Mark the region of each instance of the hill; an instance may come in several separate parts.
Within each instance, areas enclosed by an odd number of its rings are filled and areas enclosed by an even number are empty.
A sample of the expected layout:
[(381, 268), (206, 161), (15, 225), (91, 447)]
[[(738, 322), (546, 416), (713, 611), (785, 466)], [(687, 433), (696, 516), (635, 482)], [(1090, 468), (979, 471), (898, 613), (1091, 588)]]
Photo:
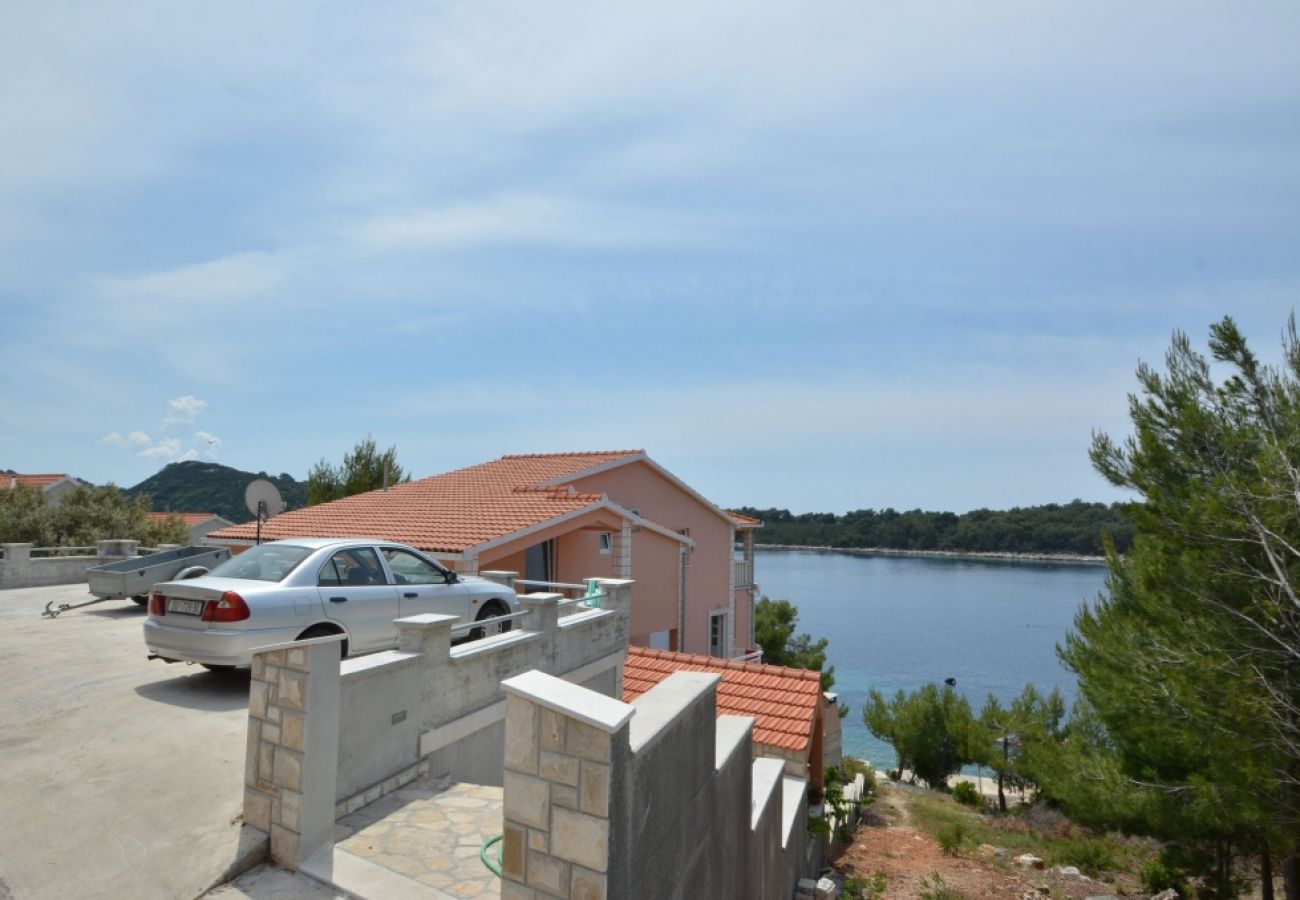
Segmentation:
[(149, 494), (153, 511), (194, 512), (210, 512), (236, 523), (249, 522), (252, 518), (244, 503), (244, 491), (249, 482), (258, 478), (270, 480), (279, 490), (288, 510), (306, 506), (306, 485), (285, 473), (272, 477), (263, 472), (253, 473), (210, 462), (185, 461), (170, 464), (151, 477), (124, 491), (129, 496)]

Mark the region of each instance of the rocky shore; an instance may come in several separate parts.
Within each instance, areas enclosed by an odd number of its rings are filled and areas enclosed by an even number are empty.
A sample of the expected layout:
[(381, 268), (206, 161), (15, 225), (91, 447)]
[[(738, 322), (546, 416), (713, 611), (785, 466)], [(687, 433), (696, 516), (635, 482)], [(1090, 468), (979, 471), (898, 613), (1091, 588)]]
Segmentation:
[(956, 551), (932, 550), (911, 550), (888, 548), (845, 548), (837, 547), (755, 543), (755, 550), (795, 550), (842, 553), (866, 556), (890, 556), (985, 559), (1027, 562), (1048, 562), (1091, 565), (1104, 564), (1104, 556), (1059, 553)]

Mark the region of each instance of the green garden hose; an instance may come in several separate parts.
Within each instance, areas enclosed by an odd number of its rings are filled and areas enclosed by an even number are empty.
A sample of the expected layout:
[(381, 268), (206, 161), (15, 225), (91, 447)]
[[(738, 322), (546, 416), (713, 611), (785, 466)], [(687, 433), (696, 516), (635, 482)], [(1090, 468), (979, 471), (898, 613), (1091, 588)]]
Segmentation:
[(490, 859), (488, 855), (488, 850), (494, 844), (502, 842), (503, 834), (499, 834), (487, 839), (483, 844), (480, 851), (480, 858), (483, 863), (493, 874), (499, 878), (501, 877), (501, 871), (500, 866), (503, 852), (503, 848), (498, 848), (496, 863), (494, 864)]

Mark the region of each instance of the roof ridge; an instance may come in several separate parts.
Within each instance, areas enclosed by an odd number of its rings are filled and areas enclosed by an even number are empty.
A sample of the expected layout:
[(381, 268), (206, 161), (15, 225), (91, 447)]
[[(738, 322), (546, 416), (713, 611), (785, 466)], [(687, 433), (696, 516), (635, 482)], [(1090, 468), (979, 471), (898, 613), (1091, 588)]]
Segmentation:
[(627, 654), (705, 665), (717, 669), (726, 669), (804, 680), (820, 679), (821, 673), (814, 670), (783, 666), (773, 664), (749, 662), (686, 652), (646, 648), (630, 645)]
[(534, 459), (569, 457), (602, 456), (630, 456), (644, 453), (644, 449), (617, 449), (611, 450), (568, 451), (544, 453), (507, 454), (500, 457), (501, 460)]

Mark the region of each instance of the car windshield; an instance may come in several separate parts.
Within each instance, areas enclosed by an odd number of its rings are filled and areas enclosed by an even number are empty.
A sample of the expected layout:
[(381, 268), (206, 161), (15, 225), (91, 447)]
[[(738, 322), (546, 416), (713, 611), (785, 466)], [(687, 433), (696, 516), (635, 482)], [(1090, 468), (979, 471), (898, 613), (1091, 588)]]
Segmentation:
[(312, 552), (311, 548), (294, 545), (274, 544), (264, 544), (249, 549), (220, 564), (210, 572), (210, 576), (276, 582), (282, 581)]

